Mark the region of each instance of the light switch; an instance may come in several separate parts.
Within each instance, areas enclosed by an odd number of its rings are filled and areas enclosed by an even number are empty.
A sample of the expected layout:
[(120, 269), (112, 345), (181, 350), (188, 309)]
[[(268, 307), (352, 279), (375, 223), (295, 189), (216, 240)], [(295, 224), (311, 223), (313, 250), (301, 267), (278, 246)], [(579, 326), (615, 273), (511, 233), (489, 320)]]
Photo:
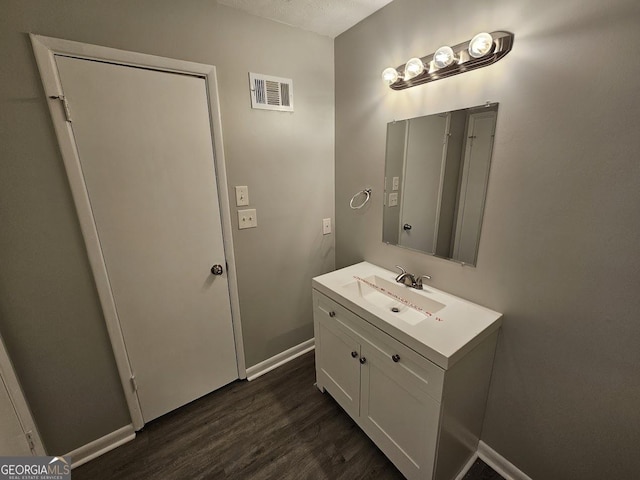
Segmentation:
[(390, 207), (397, 206), (398, 204), (398, 193), (390, 193), (388, 196), (388, 206)]
[(248, 187), (246, 186), (237, 186), (235, 187), (236, 195), (236, 205), (239, 206), (245, 206), (249, 205)]
[(397, 191), (399, 188), (399, 177), (393, 177), (392, 184), (392, 190)]
[(323, 221), (323, 235), (326, 235), (331, 233), (332, 231), (331, 218), (324, 218)]
[(243, 210), (238, 210), (238, 228), (240, 229), (253, 228), (257, 227), (257, 218), (256, 209), (247, 209)]

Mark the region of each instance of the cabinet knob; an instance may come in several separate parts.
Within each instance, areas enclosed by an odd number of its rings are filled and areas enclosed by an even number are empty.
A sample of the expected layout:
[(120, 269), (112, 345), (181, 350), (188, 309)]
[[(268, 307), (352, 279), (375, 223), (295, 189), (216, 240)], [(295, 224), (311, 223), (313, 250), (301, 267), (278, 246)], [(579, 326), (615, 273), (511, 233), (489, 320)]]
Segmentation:
[(393, 354), (395, 355), (391, 355), (393, 356), (391, 357), (393, 361), (397, 363), (398, 362), (400, 361), (400, 356), (397, 354)]
[(365, 357), (361, 357), (359, 360), (359, 361), (361, 364), (365, 364), (366, 363), (366, 359)]
[(357, 351), (353, 351), (352, 350), (351, 355), (353, 358), (357, 358), (358, 354), (358, 352)]
[(334, 311), (330, 311), (329, 313), (328, 311), (328, 315), (333, 318), (334, 316), (335, 318), (336, 314)]

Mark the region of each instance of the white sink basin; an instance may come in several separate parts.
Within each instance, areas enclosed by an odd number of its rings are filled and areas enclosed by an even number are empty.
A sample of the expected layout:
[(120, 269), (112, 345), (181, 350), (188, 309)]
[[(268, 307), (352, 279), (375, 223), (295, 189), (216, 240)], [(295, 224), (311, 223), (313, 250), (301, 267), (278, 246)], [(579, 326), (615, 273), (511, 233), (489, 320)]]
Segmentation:
[(412, 290), (408, 287), (398, 283), (389, 281), (376, 275), (365, 277), (353, 276), (354, 280), (343, 287), (350, 290), (367, 302), (372, 305), (392, 313), (398, 318), (412, 325), (416, 325), (428, 318), (436, 318), (434, 314), (445, 307), (445, 305), (426, 296), (430, 292), (426, 290)]
[(430, 286), (421, 291), (405, 286), (394, 281), (398, 274), (366, 262), (362, 262), (313, 278), (313, 289), (330, 298), (367, 322), (383, 331), (444, 369), (448, 369), (467, 353), (499, 328), (501, 323), (501, 314)]

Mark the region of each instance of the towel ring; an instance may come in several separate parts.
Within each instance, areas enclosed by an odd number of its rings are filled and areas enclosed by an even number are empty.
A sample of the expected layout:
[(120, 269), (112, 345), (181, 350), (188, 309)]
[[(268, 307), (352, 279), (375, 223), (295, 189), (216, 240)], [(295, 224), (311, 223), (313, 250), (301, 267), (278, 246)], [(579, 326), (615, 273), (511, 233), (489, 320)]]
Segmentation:
[[(373, 189), (369, 188), (358, 192), (351, 198), (350, 203), (350, 208), (355, 210), (360, 209), (369, 201), (371, 196), (372, 190)], [(364, 200), (360, 205), (354, 206), (354, 200), (361, 195), (365, 195), (365, 199)]]

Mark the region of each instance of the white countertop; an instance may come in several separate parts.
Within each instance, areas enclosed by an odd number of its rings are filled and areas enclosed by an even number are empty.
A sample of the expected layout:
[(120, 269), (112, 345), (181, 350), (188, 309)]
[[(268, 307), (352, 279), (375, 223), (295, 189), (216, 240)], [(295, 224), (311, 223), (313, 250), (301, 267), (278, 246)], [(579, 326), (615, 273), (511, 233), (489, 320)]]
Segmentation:
[(414, 325), (404, 321), (388, 309), (377, 307), (358, 295), (353, 287), (356, 277), (363, 278), (377, 276), (394, 283), (397, 274), (367, 262), (363, 262), (355, 265), (313, 278), (312, 282), (313, 288), (333, 299), (378, 328), (387, 333), (444, 369), (449, 369), (463, 356), (500, 327), (502, 314), (426, 285), (423, 291), (405, 287), (414, 294), (422, 295), (445, 305), (442, 309)]

